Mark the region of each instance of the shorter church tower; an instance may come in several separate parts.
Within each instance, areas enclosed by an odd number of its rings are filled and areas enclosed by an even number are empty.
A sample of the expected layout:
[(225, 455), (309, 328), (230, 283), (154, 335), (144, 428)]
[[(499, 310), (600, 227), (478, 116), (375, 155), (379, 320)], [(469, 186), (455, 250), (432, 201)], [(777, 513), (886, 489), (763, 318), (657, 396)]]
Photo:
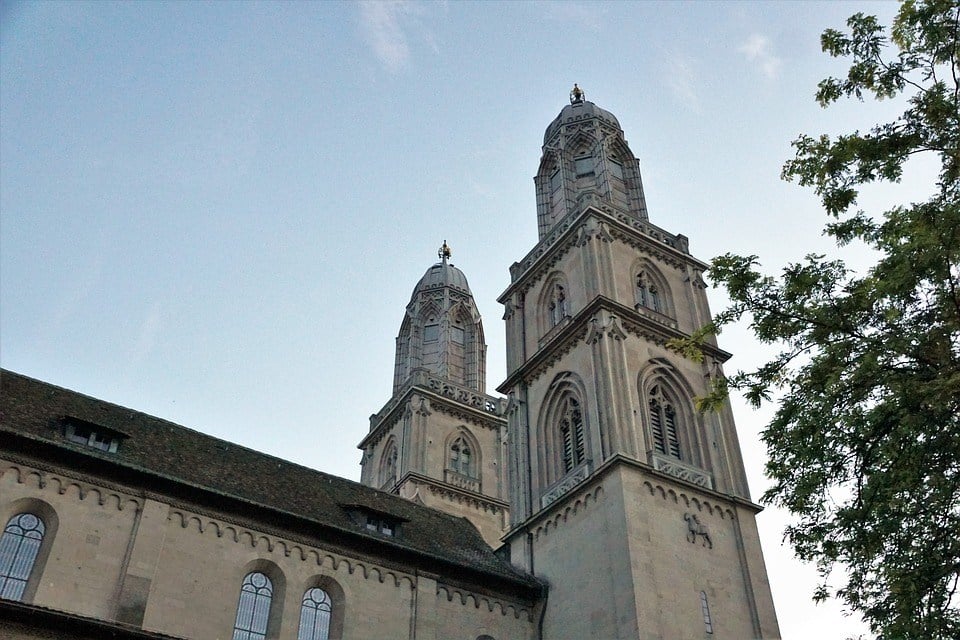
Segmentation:
[(464, 273), (450, 262), (451, 252), (445, 241), (438, 253), (440, 261), (432, 265), (415, 286), (397, 337), (393, 396), (378, 413), (370, 417), (370, 430), (359, 446), (363, 451), (361, 482), (470, 520), (491, 546), (497, 547), (508, 518), (502, 455), (506, 432), (504, 401), (485, 394), (486, 347), (481, 319)]

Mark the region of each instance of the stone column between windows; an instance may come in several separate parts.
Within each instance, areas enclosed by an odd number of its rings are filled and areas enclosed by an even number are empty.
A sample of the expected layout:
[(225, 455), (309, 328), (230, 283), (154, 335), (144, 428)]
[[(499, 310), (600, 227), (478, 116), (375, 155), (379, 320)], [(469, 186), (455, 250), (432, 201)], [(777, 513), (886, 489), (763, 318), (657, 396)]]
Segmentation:
[(515, 526), (531, 515), (531, 486), (529, 480), (531, 471), (530, 462), (532, 454), (529, 436), (529, 424), (527, 420), (527, 398), (525, 385), (519, 384), (509, 392), (510, 399), (507, 412), (509, 478), (507, 483), (509, 494), (511, 526)]
[(164, 545), (168, 525), (169, 505), (152, 500), (147, 499), (137, 515), (131, 534), (131, 541), (121, 574), (120, 582), (118, 586), (114, 617), (117, 621), (140, 627), (143, 622), (152, 581), (156, 573), (157, 567)]
[(436, 579), (418, 573), (416, 583), (411, 595), (410, 640), (437, 640), (437, 606), (440, 596)]
[[(597, 427), (602, 451), (591, 451), (594, 468), (610, 455), (622, 448), (617, 427), (619, 420), (618, 411), (613, 395), (614, 382), (610, 365), (611, 358), (609, 342), (605, 339), (607, 334), (602, 312), (597, 312), (591, 320), (592, 327), (587, 335), (587, 341), (591, 346), (597, 404)], [(607, 412), (603, 412), (603, 407), (609, 408)]]
[(579, 229), (578, 243), (581, 248), (581, 257), (583, 264), (583, 275), (584, 305), (600, 293), (601, 281), (601, 274), (598, 251), (594, 248), (597, 231), (596, 227), (597, 221), (589, 216)]
[(636, 413), (633, 408), (632, 395), (635, 388), (635, 377), (630, 372), (627, 362), (627, 342), (630, 338), (622, 328), (616, 316), (611, 316), (608, 328), (608, 339), (612, 342), (611, 346), (614, 350), (610, 360), (613, 381), (618, 381), (612, 388), (613, 401), (618, 409), (617, 421), (615, 427), (618, 431), (618, 436), (621, 446), (620, 452), (639, 460), (639, 452), (642, 451), (638, 437), (639, 427)]
[(430, 413), (428, 400), (418, 395), (413, 395), (408, 406), (408, 418), (412, 424), (412, 431), (411, 444), (412, 448), (411, 457), (411, 469), (425, 473), (425, 451), (428, 427), (427, 423)]

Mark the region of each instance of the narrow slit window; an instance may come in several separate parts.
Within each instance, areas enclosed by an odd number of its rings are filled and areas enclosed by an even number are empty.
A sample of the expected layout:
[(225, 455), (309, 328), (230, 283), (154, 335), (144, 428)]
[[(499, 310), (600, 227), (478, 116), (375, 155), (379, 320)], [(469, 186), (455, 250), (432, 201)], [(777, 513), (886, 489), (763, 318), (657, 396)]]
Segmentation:
[(577, 401), (571, 397), (566, 400), (560, 421), (559, 428), (562, 451), (562, 464), (564, 473), (569, 472), (585, 461), (585, 438), (582, 415)]
[(713, 625), (706, 593), (701, 590), (700, 595), (701, 609), (706, 633), (713, 634)]

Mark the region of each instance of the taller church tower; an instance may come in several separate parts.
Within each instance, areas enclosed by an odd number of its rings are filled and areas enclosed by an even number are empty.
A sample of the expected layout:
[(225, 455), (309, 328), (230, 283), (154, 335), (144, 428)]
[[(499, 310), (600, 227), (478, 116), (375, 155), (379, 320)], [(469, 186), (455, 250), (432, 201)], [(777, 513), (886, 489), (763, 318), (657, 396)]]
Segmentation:
[(693, 398), (705, 394), (729, 354), (710, 344), (702, 363), (687, 360), (666, 348), (669, 339), (689, 335), (711, 319), (701, 275), (707, 265), (689, 254), (687, 238), (649, 223), (639, 166), (614, 115), (592, 104), (575, 85), (569, 104), (546, 129), (536, 184), (539, 243), (510, 269), (511, 283), (499, 300), (506, 308), (508, 378), (498, 389), (507, 396), (510, 526), (504, 538), (513, 562), (550, 583), (543, 623), (544, 638), (774, 638), (779, 633), (755, 522), (758, 508), (750, 499), (733, 417), (727, 405), (718, 413), (698, 414)]

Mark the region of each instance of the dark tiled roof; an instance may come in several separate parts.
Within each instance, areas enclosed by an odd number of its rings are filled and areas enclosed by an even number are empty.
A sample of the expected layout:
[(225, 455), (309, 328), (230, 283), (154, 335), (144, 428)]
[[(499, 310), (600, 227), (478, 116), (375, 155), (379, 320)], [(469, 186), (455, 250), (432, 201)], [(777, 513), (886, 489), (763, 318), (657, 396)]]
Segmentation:
[(0, 599), (0, 629), (11, 632), (30, 630), (30, 637), (37, 637), (61, 639), (66, 637), (77, 640), (95, 639), (100, 640), (110, 639), (121, 640), (182, 640), (180, 637), (144, 630), (119, 623), (101, 620), (24, 603)]
[[(134, 476), (154, 491), (174, 493), (201, 500), (216, 498), (217, 507), (276, 526), (296, 529), (319, 539), (397, 560), (423, 564), (440, 573), (466, 579), (489, 581), (533, 597), (540, 583), (497, 556), (470, 522), (414, 503), (403, 498), (230, 443), (148, 415), (2, 369), (0, 373), (0, 431), (16, 432), (25, 452), (59, 458), (65, 455), (87, 473), (120, 476), (127, 482)], [(68, 442), (63, 436), (64, 421), (73, 418), (127, 435), (115, 454)], [(357, 507), (392, 516), (403, 524), (396, 538), (368, 532), (347, 513)]]

